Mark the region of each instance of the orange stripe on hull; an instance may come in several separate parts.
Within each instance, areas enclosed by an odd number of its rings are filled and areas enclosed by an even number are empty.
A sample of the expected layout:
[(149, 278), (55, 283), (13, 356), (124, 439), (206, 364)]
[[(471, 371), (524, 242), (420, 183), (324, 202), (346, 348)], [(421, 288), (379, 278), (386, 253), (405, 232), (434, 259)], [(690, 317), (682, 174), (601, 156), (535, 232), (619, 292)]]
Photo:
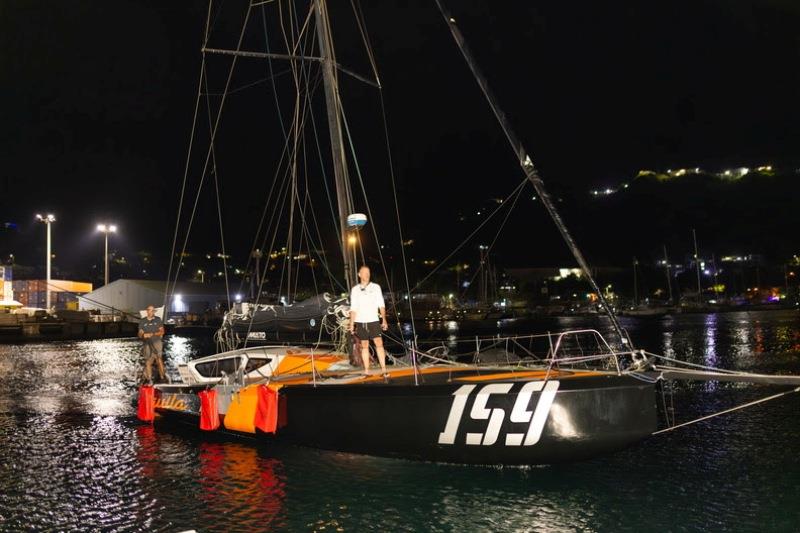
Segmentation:
[(552, 370), (548, 373), (547, 371), (532, 371), (510, 372), (497, 373), (457, 378), (456, 381), (477, 382), (497, 380), (518, 379), (552, 379), (556, 378), (560, 379), (601, 375), (597, 372), (585, 371), (573, 371), (565, 372)]
[[(466, 371), (470, 371), (474, 370), (470, 368), (450, 367), (431, 367), (418, 369), (418, 374), (423, 375), (445, 373), (456, 373)], [(390, 378), (394, 378), (405, 377), (414, 375), (414, 368), (406, 368), (408, 369), (396, 370), (386, 370)], [(383, 376), (379, 374), (375, 374), (358, 380), (362, 382), (383, 381)], [(354, 379), (358, 379), (357, 375)]]

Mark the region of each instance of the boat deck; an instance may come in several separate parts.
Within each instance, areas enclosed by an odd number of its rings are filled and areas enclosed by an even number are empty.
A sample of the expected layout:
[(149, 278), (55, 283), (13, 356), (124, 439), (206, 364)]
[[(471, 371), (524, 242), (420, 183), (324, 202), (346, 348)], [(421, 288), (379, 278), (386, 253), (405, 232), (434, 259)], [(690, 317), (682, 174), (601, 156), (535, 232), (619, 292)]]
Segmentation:
[[(591, 370), (557, 369), (522, 367), (515, 369), (505, 366), (482, 367), (473, 365), (454, 366), (433, 365), (418, 367), (416, 371), (411, 367), (389, 368), (385, 377), (380, 370), (372, 370), (366, 375), (362, 370), (318, 372), (314, 377), (309, 373), (284, 375), (267, 380), (255, 381), (247, 384), (266, 383), (282, 387), (310, 385), (318, 387), (355, 386), (378, 386), (382, 387), (405, 386), (420, 384), (431, 385), (464, 383), (532, 381), (553, 379), (564, 380), (593, 377), (620, 377), (614, 372)], [(174, 393), (199, 391), (208, 388), (206, 384), (187, 385), (182, 383), (156, 385), (161, 391)]]

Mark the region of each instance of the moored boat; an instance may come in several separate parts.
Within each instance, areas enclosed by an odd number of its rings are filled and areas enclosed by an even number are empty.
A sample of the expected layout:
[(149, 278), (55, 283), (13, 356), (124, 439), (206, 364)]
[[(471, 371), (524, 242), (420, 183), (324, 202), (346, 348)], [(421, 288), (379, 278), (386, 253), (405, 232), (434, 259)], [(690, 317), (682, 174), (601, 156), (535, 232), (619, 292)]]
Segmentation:
[[(575, 358), (555, 357), (544, 363), (501, 365), (432, 364), (392, 367), (386, 375), (366, 374), (349, 366), (346, 355), (323, 350), (311, 353), (298, 348), (258, 347), (209, 356), (189, 363), (180, 369), (184, 383), (156, 386), (156, 410), (164, 423), (199, 428), (203, 408), (198, 394), (211, 386), (216, 390), (216, 410), (219, 422), (217, 431), (266, 440), (333, 450), (412, 459), (477, 464), (541, 464), (583, 459), (625, 448), (645, 438), (657, 428), (654, 382), (603, 367), (616, 368), (620, 354), (612, 352)], [(280, 421), (271, 433), (257, 429), (258, 388), (276, 391)], [(566, 336), (599, 333), (582, 331), (562, 334), (555, 343), (561, 345)], [(598, 369), (578, 369), (575, 364), (597, 363)]]
[[(655, 400), (664, 379), (701, 379), (800, 385), (800, 378), (746, 375), (694, 365), (689, 370), (673, 366), (681, 362), (636, 349), (594, 278), (590, 268), (560, 216), (531, 159), (510, 126), (467, 47), (452, 15), (436, 0), (443, 18), (513, 149), (525, 177), (520, 187), (531, 183), (606, 314), (617, 341), (614, 348), (594, 329), (555, 334), (467, 339), (475, 350), (453, 354), (419, 348), (410, 311), (411, 338), (394, 339), (402, 352), (384, 374), (366, 373), (348, 362), (347, 310), (342, 306), (322, 311), (325, 306), (258, 306), (226, 322), (231, 326), (219, 337), (232, 349), (190, 362), (179, 368), (182, 382), (143, 389), (154, 396), (154, 413), (166, 427), (192, 427), (206, 431), (354, 453), (469, 464), (528, 465), (584, 459), (628, 447), (657, 432), (659, 415)], [(325, 0), (312, 0), (307, 19), (315, 18), (317, 52), (310, 38), (308, 56), (207, 49), (211, 53), (319, 63), (324, 86), (339, 213), (338, 227), (345, 287), (354, 287), (352, 266), (356, 265), (359, 229), (366, 224), (367, 216), (351, 213), (353, 205), (342, 125), (350, 136), (341, 106), (336, 71), (343, 69), (335, 60)], [(333, 342), (291, 347), (277, 346), (238, 348), (239, 333), (250, 333), (257, 322), (266, 333), (295, 318), (310, 325), (323, 322)], [(291, 182), (291, 203), (300, 197), (297, 179)], [(680, 427), (669, 412), (663, 412), (669, 430)], [(413, 298), (406, 274), (405, 297), (411, 311)], [(481, 356), (494, 349), (493, 362), (481, 363)], [(205, 161), (209, 164), (215, 129)], [(287, 272), (287, 287), (291, 286), (291, 271)], [(262, 283), (265, 269), (256, 276)], [(291, 249), (285, 256), (290, 267)], [(374, 246), (381, 250), (376, 233)], [(473, 363), (459, 363), (465, 356)], [(301, 134), (293, 129), (296, 142)]]

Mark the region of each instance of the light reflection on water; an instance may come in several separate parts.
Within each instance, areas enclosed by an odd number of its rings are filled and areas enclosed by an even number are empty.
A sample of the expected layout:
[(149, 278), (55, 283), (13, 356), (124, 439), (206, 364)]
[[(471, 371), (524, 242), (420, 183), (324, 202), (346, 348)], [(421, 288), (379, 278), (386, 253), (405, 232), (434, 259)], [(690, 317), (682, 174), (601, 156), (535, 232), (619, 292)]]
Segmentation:
[[(0, 347), (0, 531), (48, 529), (66, 530), (173, 531), (192, 528), (204, 531), (258, 530), (327, 531), (524, 531), (762, 530), (795, 531), (800, 527), (800, 419), (800, 394), (652, 439), (628, 451), (581, 464), (523, 469), (481, 468), (399, 461), (294, 448), (269, 449), (244, 442), (208, 441), (193, 435), (167, 433), (136, 423), (131, 402), (139, 360), (137, 340), (109, 340)], [(798, 317), (796, 313), (752, 313), (709, 316), (689, 315), (650, 321), (623, 320), (639, 347), (700, 363), (744, 370), (800, 373)], [(780, 389), (723, 385), (712, 393), (702, 387), (683, 390), (676, 399), (680, 420), (761, 397)], [(173, 338), (167, 342), (168, 366), (207, 352), (211, 346), (191, 339)], [(592, 326), (608, 332), (607, 322), (572, 318), (536, 324), (536, 331)], [(441, 333), (444, 340), (455, 333), (450, 325)], [(512, 326), (524, 332), (529, 325), (518, 322)], [(477, 334), (481, 331), (459, 331), (460, 335)]]

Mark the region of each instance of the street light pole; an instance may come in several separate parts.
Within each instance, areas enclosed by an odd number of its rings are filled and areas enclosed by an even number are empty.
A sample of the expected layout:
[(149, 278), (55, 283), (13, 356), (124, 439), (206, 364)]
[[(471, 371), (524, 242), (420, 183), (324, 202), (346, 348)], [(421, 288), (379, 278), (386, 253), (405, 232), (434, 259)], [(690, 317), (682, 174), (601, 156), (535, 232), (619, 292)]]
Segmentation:
[(51, 223), (55, 221), (54, 215), (50, 214), (43, 216), (37, 213), (36, 219), (46, 225), (46, 303), (46, 308), (49, 313), (51, 305), (51, 295), (50, 293), (51, 283)]
[(109, 269), (108, 246), (108, 234), (106, 231), (104, 234), (104, 285), (109, 285)]
[(109, 260), (108, 247), (109, 233), (115, 233), (117, 230), (117, 226), (112, 224), (99, 224), (96, 229), (104, 234), (104, 285), (108, 285), (110, 280), (109, 271)]

